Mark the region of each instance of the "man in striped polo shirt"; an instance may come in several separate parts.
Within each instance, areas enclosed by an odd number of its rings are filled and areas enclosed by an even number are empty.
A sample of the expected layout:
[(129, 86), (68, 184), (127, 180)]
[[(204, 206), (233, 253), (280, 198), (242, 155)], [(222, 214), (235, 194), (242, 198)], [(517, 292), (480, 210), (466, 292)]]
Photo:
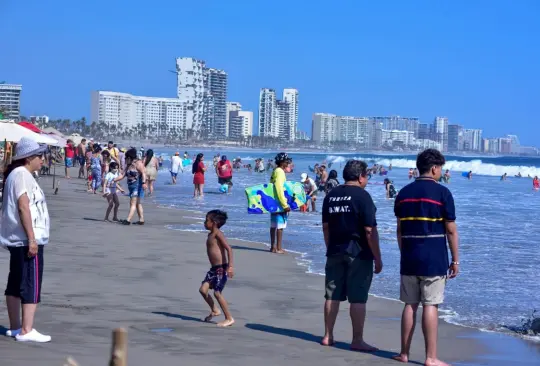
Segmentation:
[[(446, 158), (436, 149), (427, 149), (418, 155), (416, 164), (421, 176), (400, 191), (395, 201), (394, 211), (397, 218), (397, 239), (401, 254), (401, 276), (400, 299), (405, 303), (401, 324), (401, 353), (393, 358), (402, 362), (408, 362), (410, 348), (416, 322), (416, 315), (420, 302), (423, 306), (422, 323), (426, 347), (425, 366), (448, 366), (437, 358), (438, 305), (443, 302), (446, 280), (457, 276), (459, 269), (458, 236), (453, 196), (445, 186), (438, 184)], [(452, 260), (449, 264), (447, 240), (451, 250)]]

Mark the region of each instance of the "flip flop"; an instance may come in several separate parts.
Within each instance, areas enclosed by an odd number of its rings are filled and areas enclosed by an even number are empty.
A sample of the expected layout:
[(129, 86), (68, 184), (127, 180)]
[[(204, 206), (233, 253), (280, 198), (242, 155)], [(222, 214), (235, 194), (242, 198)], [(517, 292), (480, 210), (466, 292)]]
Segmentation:
[(137, 221), (137, 222), (133, 224), (135, 225), (144, 225), (145, 223), (145, 221)]
[(130, 222), (126, 220), (123, 220), (119, 222), (123, 225), (131, 225), (131, 222)]

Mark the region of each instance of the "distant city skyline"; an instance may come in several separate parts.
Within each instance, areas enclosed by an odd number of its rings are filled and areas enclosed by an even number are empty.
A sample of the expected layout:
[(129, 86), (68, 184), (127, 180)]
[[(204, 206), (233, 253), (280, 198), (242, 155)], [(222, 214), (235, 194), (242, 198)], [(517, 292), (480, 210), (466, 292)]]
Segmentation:
[[(0, 60), (0, 81), (22, 85), (22, 114), (77, 119), (85, 115), (90, 120), (88, 96), (91, 90), (123, 91), (135, 95), (174, 98), (177, 94), (172, 84), (177, 76), (170, 73), (172, 60), (178, 55), (191, 55), (209, 62), (212, 66), (226, 71), (229, 77), (227, 101), (240, 101), (243, 107), (254, 112), (254, 129), (257, 130), (260, 87), (269, 87), (279, 90), (291, 86), (299, 90), (301, 97), (298, 119), (298, 129), (309, 130), (312, 112), (326, 111), (345, 116), (417, 116), (421, 122), (431, 123), (435, 115), (447, 116), (454, 123), (482, 129), (485, 136), (519, 135), (524, 145), (537, 144), (536, 137), (540, 131), (536, 108), (540, 93), (537, 86), (540, 82), (540, 48), (534, 47), (540, 34), (540, 2), (529, 0), (510, 2), (480, 0), (472, 2), (456, 1), (451, 3), (420, 1), (413, 5), (403, 1), (373, 2), (344, 1), (339, 4), (313, 3), (307, 10), (302, 2), (243, 2), (227, 6), (221, 2), (210, 0), (202, 6), (195, 3), (168, 3), (166, 9), (144, 6), (136, 0), (129, 3), (100, 0), (79, 4), (62, 0), (47, 3), (31, 0), (27, 2), (9, 1), (2, 6), (1, 33), (11, 35), (3, 40), (3, 49), (16, 50)], [(37, 31), (20, 26), (20, 18), (28, 24), (41, 24), (45, 18), (50, 26)], [(194, 14), (204, 9), (204, 17), (182, 17), (182, 26), (178, 26), (178, 14)], [(294, 36), (289, 26), (292, 13), (296, 14)], [(239, 45), (249, 45), (250, 52), (241, 52)], [(323, 25), (315, 25), (312, 19), (326, 19)], [(362, 27), (357, 26), (358, 13), (363, 15)], [(97, 17), (95, 11), (101, 8), (108, 9)]]

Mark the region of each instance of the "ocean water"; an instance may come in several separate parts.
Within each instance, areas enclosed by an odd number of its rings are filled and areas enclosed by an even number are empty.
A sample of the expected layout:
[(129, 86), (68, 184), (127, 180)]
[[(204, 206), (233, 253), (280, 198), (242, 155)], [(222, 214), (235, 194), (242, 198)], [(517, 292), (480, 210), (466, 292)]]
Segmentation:
[[(456, 324), (493, 331), (511, 332), (519, 329), (535, 309), (540, 310), (539, 260), (540, 256), (540, 192), (532, 191), (532, 180), (525, 176), (540, 175), (540, 158), (472, 158), (447, 156), (446, 168), (451, 170), (452, 178), (448, 187), (454, 194), (460, 240), (460, 276), (449, 281), (442, 316), (446, 321)], [(269, 181), (270, 173), (250, 173), (244, 168), (233, 175), (234, 188), (230, 194), (220, 194), (216, 174), (211, 167), (206, 175), (205, 198), (196, 200), (192, 198), (193, 190), (191, 170), (180, 175), (178, 185), (170, 185), (168, 168), (159, 173), (155, 201), (163, 205), (191, 210), (198, 223), (190, 225), (177, 225), (169, 228), (180, 231), (204, 231), (203, 220), (205, 212), (218, 208), (228, 211), (229, 219), (223, 230), (228, 237), (265, 243), (269, 242), (269, 215), (248, 215), (244, 190), (248, 186)], [(384, 266), (383, 272), (374, 278), (371, 294), (396, 300), (399, 295), (399, 252), (395, 236), (396, 219), (393, 214), (393, 201), (385, 198), (383, 177), (374, 176), (367, 187), (377, 206), (377, 215)], [(322, 233), (320, 212), (308, 213), (292, 212), (284, 236), (284, 248), (293, 252), (299, 264), (305, 267), (308, 273), (324, 274), (325, 248)], [(331, 168), (337, 170), (341, 180), (341, 168), (349, 158), (360, 158), (371, 164), (394, 165), (388, 176), (398, 189), (409, 183), (408, 168), (415, 166), (415, 156), (398, 155), (386, 156), (363, 154), (337, 154), (291, 153), (295, 164), (294, 172), (288, 175), (288, 180), (298, 181), (302, 172), (309, 172), (308, 166), (325, 161), (334, 163)], [(239, 152), (227, 151), (228, 158), (241, 157), (244, 162), (253, 164), (255, 158), (273, 159), (274, 153), (250, 151)], [(203, 151), (207, 159), (206, 164), (212, 166), (213, 151)], [(460, 173), (473, 170), (473, 179), (469, 181)], [(500, 176), (506, 172), (509, 177), (507, 181), (500, 181)], [(168, 155), (170, 151), (163, 150), (156, 152)], [(525, 177), (515, 178), (519, 171)], [(319, 197), (318, 210), (323, 198)]]

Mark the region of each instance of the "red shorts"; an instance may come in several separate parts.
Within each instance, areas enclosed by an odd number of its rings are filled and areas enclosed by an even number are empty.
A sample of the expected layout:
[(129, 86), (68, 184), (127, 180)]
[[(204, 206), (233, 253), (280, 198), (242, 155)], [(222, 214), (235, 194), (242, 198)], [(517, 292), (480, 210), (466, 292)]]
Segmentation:
[(193, 184), (204, 184), (204, 174), (200, 173), (195, 173), (194, 176), (193, 180)]

